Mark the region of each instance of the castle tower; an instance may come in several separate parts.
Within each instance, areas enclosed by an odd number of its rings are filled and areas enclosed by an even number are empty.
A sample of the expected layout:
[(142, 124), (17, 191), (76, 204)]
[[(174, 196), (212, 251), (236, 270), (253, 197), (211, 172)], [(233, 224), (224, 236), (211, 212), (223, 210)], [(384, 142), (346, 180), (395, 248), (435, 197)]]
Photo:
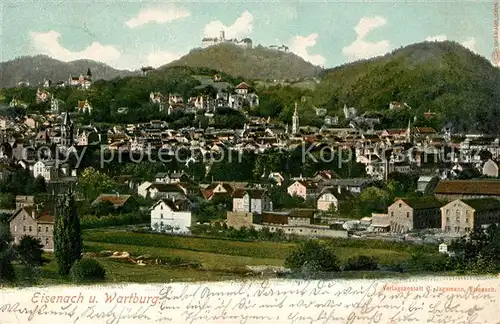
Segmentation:
[(225, 32), (226, 31), (222, 30), (220, 32), (220, 41), (224, 41), (225, 39)]
[(294, 113), (292, 119), (292, 135), (294, 135), (298, 134), (299, 128), (299, 122), (298, 109), (298, 105), (299, 104), (295, 103), (295, 108)]

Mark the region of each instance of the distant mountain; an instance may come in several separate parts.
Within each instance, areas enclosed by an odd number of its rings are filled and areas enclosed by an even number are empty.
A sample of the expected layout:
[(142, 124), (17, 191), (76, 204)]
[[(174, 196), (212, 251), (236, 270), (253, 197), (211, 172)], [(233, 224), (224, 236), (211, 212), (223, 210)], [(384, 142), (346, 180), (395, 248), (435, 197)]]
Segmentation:
[(251, 49), (246, 49), (230, 44), (222, 44), (209, 47), (205, 49), (195, 49), (183, 57), (164, 66), (165, 67), (179, 66), (200, 67), (221, 71), (227, 74), (245, 79), (260, 80), (292, 80), (300, 78), (312, 77), (318, 75), (322, 69), (306, 61), (294, 54), (269, 49), (259, 45)]
[(406, 119), (401, 118), (400, 126), (406, 126), (409, 118), (422, 118), (424, 112), (434, 112), (441, 119), (437, 126), (450, 121), (458, 131), (481, 131), (500, 134), (500, 125), (497, 121), (500, 116), (500, 69), (496, 68), (485, 58), (454, 42), (423, 42), (404, 47), (384, 56), (348, 64), (324, 71), (322, 77), (322, 81), (317, 87), (314, 95), (315, 103), (323, 106), (332, 112), (341, 113), (344, 104), (356, 107), (361, 112), (382, 111), (389, 117), (389, 103), (395, 101), (407, 103), (412, 109), (406, 109)]
[(108, 80), (119, 76), (122, 77), (126, 76), (137, 75), (139, 72), (124, 71), (115, 69), (103, 63), (90, 60), (77, 60), (69, 62), (63, 62), (49, 57), (45, 55), (38, 55), (34, 56), (26, 56), (5, 62), (0, 63), (0, 88), (12, 87), (17, 85), (21, 81), (28, 81), (32, 84), (42, 83), (45, 78), (55, 82), (68, 80), (69, 76), (78, 76), (86, 73), (89, 67), (94, 80), (103, 79)]

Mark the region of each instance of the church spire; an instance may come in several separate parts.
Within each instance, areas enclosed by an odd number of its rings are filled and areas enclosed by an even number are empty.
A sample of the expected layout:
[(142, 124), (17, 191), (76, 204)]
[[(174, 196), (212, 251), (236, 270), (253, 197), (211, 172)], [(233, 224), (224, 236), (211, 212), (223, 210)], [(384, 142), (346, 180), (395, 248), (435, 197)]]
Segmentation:
[(408, 124), (406, 132), (406, 140), (408, 143), (411, 142), (411, 119), (409, 119), (408, 122)]
[(298, 105), (296, 101), (295, 106), (295, 108), (294, 113), (292, 119), (292, 135), (296, 135), (298, 133), (299, 127), (299, 122), (298, 109)]

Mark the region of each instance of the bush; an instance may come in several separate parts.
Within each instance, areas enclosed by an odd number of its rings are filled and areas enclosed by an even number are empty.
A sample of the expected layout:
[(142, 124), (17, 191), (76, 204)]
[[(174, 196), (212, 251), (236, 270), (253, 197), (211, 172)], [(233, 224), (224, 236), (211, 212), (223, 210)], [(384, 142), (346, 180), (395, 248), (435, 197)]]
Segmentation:
[(70, 277), (72, 281), (78, 283), (92, 281), (99, 281), (105, 279), (105, 269), (97, 261), (93, 259), (84, 258), (79, 260), (74, 263), (70, 270)]
[(340, 269), (338, 260), (334, 252), (330, 247), (315, 240), (308, 240), (299, 244), (297, 248), (288, 255), (285, 261), (285, 266), (297, 270), (311, 272), (316, 272), (339, 271)]
[(450, 270), (450, 266), (449, 257), (444, 254), (426, 254), (419, 252), (412, 254), (408, 262), (408, 270), (418, 272), (441, 272), (445, 271)]
[(346, 262), (344, 266), (344, 270), (347, 271), (371, 271), (378, 270), (378, 260), (377, 258), (368, 256), (360, 255), (360, 256), (349, 258)]
[(33, 267), (42, 266), (50, 260), (43, 257), (43, 245), (40, 238), (36, 238), (31, 236), (24, 235), (21, 239), (19, 245), (16, 246), (16, 250), (18, 254), (18, 259), (27, 265)]
[(146, 223), (150, 221), (150, 214), (143, 212), (137, 212), (135, 213), (124, 214), (116, 215), (110, 215), (104, 216), (99, 218), (94, 215), (86, 215), (82, 217), (81, 222), (81, 229), (90, 229), (107, 227), (111, 226), (132, 225)]

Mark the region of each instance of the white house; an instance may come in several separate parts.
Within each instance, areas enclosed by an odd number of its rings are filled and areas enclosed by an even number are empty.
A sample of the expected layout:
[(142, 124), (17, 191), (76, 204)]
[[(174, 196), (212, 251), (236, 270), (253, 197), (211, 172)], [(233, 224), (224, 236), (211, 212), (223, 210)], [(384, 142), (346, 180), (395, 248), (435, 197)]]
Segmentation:
[(179, 200), (175, 201), (170, 199), (161, 199), (150, 208), (151, 220), (151, 228), (156, 231), (161, 232), (168, 232), (178, 234), (189, 234), (192, 220), (192, 214), (191, 214), (189, 201), (185, 200)]
[(39, 176), (42, 176), (45, 180), (47, 182), (56, 180), (56, 179), (58, 175), (58, 169), (55, 161), (48, 161), (38, 160), (33, 166), (33, 177), (35, 178)]
[(233, 212), (244, 212), (248, 213), (252, 212), (255, 213), (260, 214), (265, 211), (272, 211), (272, 204), (269, 198), (266, 190), (260, 189), (243, 189), (237, 188), (233, 193)]
[(148, 198), (149, 190), (148, 190), (152, 184), (152, 182), (146, 181), (145, 181), (139, 185), (137, 189), (137, 194), (140, 196), (144, 198)]

